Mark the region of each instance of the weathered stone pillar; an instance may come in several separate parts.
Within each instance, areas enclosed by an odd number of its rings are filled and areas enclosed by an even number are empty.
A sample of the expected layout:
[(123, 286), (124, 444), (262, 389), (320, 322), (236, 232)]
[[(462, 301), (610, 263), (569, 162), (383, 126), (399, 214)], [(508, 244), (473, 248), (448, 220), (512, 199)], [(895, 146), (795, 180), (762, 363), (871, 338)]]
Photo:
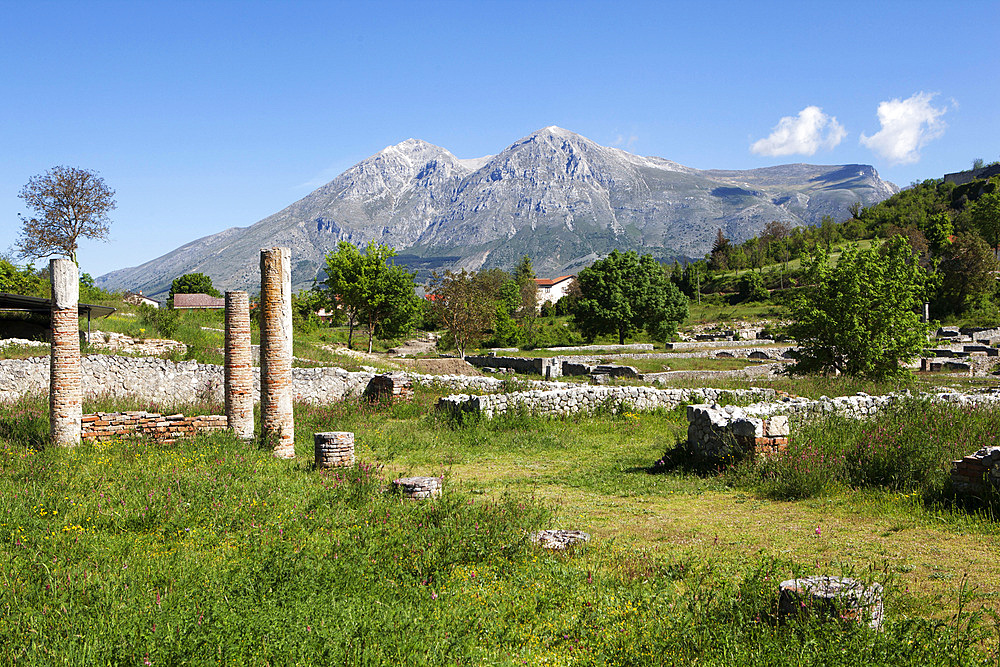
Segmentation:
[(294, 426), (292, 400), (292, 326), (290, 260), (290, 250), (286, 248), (261, 249), (261, 324), (261, 338), (260, 355), (262, 436), (275, 438), (274, 455), (280, 458), (294, 458)]
[(227, 291), (225, 309), (225, 412), (229, 427), (236, 436), (245, 440), (250, 440), (254, 437), (253, 392), (253, 374), (251, 348), (251, 330), (248, 293), (244, 291)]
[(62, 258), (50, 260), (50, 272), (52, 289), (51, 322), (52, 335), (50, 359), (50, 425), (52, 442), (58, 446), (76, 446), (81, 438), (82, 400), (82, 376), (78, 316), (79, 281), (77, 265), (71, 260)]

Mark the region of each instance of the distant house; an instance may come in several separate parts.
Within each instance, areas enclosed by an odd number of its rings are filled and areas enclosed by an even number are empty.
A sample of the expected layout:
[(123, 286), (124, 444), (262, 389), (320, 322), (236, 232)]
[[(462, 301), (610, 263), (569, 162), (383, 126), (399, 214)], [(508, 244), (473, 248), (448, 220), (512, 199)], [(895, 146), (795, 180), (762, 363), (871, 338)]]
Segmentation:
[(173, 307), (175, 310), (186, 309), (225, 309), (225, 299), (221, 297), (213, 297), (206, 294), (195, 293), (197, 294), (175, 294), (173, 298)]
[(142, 291), (136, 292), (127, 291), (123, 297), (123, 301), (132, 305), (148, 305), (154, 308), (160, 308), (160, 302), (144, 295), (143, 295)]
[(537, 303), (540, 305), (548, 301), (554, 303), (564, 296), (565, 296), (575, 276), (571, 275), (566, 275), (553, 279), (535, 279), (537, 292)]

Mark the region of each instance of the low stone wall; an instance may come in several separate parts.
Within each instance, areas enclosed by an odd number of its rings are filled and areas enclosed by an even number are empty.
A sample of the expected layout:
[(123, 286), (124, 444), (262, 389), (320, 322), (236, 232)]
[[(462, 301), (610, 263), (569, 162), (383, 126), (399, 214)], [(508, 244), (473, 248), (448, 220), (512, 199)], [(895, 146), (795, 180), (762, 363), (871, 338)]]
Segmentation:
[(93, 331), (90, 338), (90, 345), (95, 348), (116, 351), (145, 356), (158, 356), (175, 352), (186, 353), (187, 345), (181, 342), (168, 339), (137, 339), (124, 334), (115, 332)]
[(479, 413), (488, 419), (511, 410), (527, 409), (534, 414), (554, 416), (562, 416), (578, 413), (591, 413), (603, 407), (617, 409), (619, 405), (626, 405), (633, 409), (644, 411), (660, 408), (669, 409), (688, 403), (699, 403), (724, 401), (735, 402), (772, 398), (776, 395), (773, 389), (759, 388), (740, 390), (694, 389), (659, 389), (641, 386), (577, 386), (545, 391), (539, 390), (476, 396), (461, 394), (444, 397), (438, 400), (437, 408), (444, 411)]
[[(151, 357), (129, 357), (109, 355), (90, 355), (82, 358), (83, 389), (86, 397), (106, 395), (170, 405), (195, 402), (206, 399), (222, 403), (224, 387), (223, 366), (200, 364), (194, 361), (177, 362)], [(326, 404), (361, 396), (376, 372), (350, 372), (336, 367), (292, 368), (293, 393), (296, 401)], [(47, 393), (49, 381), (49, 357), (32, 358), (0, 360), (0, 401), (10, 402), (27, 393)], [(503, 380), (492, 377), (468, 376), (443, 376), (405, 373), (415, 385), (444, 387), (457, 391), (496, 391), (503, 386)], [(533, 386), (548, 389), (564, 387), (563, 383), (532, 382)], [(259, 369), (254, 368), (254, 401), (259, 400)]]
[(634, 344), (624, 344), (572, 346), (566, 346), (546, 348), (548, 351), (565, 352), (576, 352), (599, 351), (615, 352), (636, 351), (652, 351), (654, 348), (654, 344), (646, 343), (636, 343)]
[[(923, 372), (951, 372), (962, 373), (975, 377), (982, 377), (991, 375), (1000, 364), (1000, 359), (994, 356), (988, 356), (983, 352), (976, 351), (972, 353), (920, 358), (919, 369)], [(934, 350), (938, 353), (948, 351), (942, 350)]]
[(741, 341), (683, 341), (666, 343), (666, 349), (675, 351), (704, 349), (725, 348), (756, 347), (776, 343), (771, 339), (754, 339), (751, 345), (740, 345)]
[(86, 441), (103, 441), (123, 436), (140, 434), (149, 436), (160, 443), (170, 443), (182, 438), (192, 438), (196, 433), (223, 430), (227, 428), (227, 418), (223, 415), (207, 415), (186, 417), (182, 414), (166, 415), (143, 411), (107, 413), (103, 412), (83, 415), (82, 422), (82, 439)]
[(464, 361), (478, 368), (485, 368), (508, 369), (518, 373), (539, 375), (548, 378), (558, 377), (562, 375), (562, 361), (557, 357), (546, 358), (536, 357), (508, 357), (467, 355)]
[(699, 458), (719, 460), (736, 459), (751, 453), (761, 456), (774, 456), (785, 450), (788, 444), (789, 426), (788, 416), (778, 415), (763, 419), (749, 416), (737, 406), (723, 407), (717, 404), (688, 405), (687, 418), (689, 423), (687, 444), (689, 451)]

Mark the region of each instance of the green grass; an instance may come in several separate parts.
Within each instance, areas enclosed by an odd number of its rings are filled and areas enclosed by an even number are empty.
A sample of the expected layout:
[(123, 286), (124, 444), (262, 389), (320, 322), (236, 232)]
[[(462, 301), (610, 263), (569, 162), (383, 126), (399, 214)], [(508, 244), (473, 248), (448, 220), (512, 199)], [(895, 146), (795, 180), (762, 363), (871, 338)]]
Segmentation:
[[(0, 637), (0, 660), (6, 664), (677, 664), (993, 664), (996, 633), (976, 609), (996, 605), (995, 523), (987, 517), (933, 507), (897, 490), (825, 489), (823, 495), (793, 502), (775, 500), (722, 476), (656, 472), (655, 460), (685, 432), (682, 412), (630, 413), (559, 420), (520, 414), (459, 424), (431, 412), (437, 393), (419, 388), (412, 402), (387, 405), (350, 402), (327, 406), (296, 405), (296, 461), (276, 461), (267, 452), (220, 433), (173, 445), (126, 439), (67, 450), (38, 448), (47, 436), (46, 401), (38, 396), (0, 407)], [(776, 582), (818, 570), (886, 583), (888, 622), (882, 633), (807, 620), (776, 623)], [(311, 470), (312, 431), (353, 430), (360, 462), (354, 469), (322, 473)], [(543, 527), (583, 528), (595, 536), (590, 545), (564, 557), (529, 547), (525, 532)], [(443, 474), (447, 492), (436, 502), (405, 501), (392, 494), (390, 480), (402, 474)], [(176, 406), (187, 413), (219, 410), (221, 405)], [(125, 407), (121, 401), (104, 400), (85, 409)]]

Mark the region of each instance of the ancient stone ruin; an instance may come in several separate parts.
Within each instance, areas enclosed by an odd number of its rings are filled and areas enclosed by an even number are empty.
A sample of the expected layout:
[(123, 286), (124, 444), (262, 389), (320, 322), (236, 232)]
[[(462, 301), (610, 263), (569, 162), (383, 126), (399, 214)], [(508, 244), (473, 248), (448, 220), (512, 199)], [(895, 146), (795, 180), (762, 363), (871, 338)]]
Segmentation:
[(225, 296), (225, 359), (224, 366), (225, 388), (224, 394), (225, 412), (229, 426), (236, 436), (244, 440), (251, 440), (254, 436), (254, 399), (253, 395), (254, 379), (251, 351), (251, 329), (248, 294), (244, 291), (228, 291)]
[(883, 587), (877, 583), (869, 585), (851, 578), (827, 576), (815, 576), (784, 581), (779, 584), (779, 619), (786, 620), (791, 617), (813, 616), (825, 620), (838, 620), (842, 622), (866, 625), (876, 630), (880, 629), (884, 618)]
[(365, 390), (364, 397), (370, 401), (389, 400), (412, 400), (412, 380), (404, 373), (379, 374), (372, 378)]
[(50, 381), (49, 385), (51, 439), (56, 446), (72, 446), (79, 444), (81, 436), (82, 402), (82, 377), (80, 347), (78, 302), (79, 290), (78, 268), (71, 259), (60, 258), (50, 260), (50, 270), (52, 291), (51, 308), (52, 341), (50, 355)]
[(314, 467), (318, 468), (345, 467), (353, 466), (355, 461), (354, 442), (354, 432), (321, 432), (314, 434)]
[(529, 536), (529, 541), (538, 546), (545, 549), (557, 551), (565, 551), (577, 546), (585, 544), (590, 541), (590, 535), (584, 531), (574, 530), (550, 529), (533, 532)]
[(441, 477), (419, 476), (417, 477), (400, 478), (393, 481), (396, 489), (405, 497), (411, 499), (425, 499), (441, 496), (443, 480)]
[(182, 414), (166, 415), (144, 411), (127, 411), (111, 413), (101, 412), (82, 416), (83, 429), (82, 438), (87, 441), (106, 441), (123, 436), (136, 435), (145, 435), (161, 443), (173, 443), (179, 439), (194, 437), (197, 433), (224, 430), (229, 426), (225, 415), (203, 415), (186, 417)]
[(951, 478), (954, 490), (970, 495), (980, 496), (989, 491), (994, 491), (1000, 488), (1000, 446), (987, 446), (952, 463)]
[(687, 409), (688, 429), (688, 450), (699, 458), (722, 460), (730, 458), (739, 458), (751, 453), (761, 456), (775, 456), (787, 448), (789, 433), (788, 416), (779, 415), (766, 418), (750, 417), (740, 407), (715, 404), (689, 405)]
[(289, 248), (261, 249), (260, 263), (261, 273), (261, 333), (260, 338), (261, 396), (262, 438), (274, 438), (274, 455), (279, 458), (295, 458), (292, 380), (292, 321), (291, 298), (290, 254)]

